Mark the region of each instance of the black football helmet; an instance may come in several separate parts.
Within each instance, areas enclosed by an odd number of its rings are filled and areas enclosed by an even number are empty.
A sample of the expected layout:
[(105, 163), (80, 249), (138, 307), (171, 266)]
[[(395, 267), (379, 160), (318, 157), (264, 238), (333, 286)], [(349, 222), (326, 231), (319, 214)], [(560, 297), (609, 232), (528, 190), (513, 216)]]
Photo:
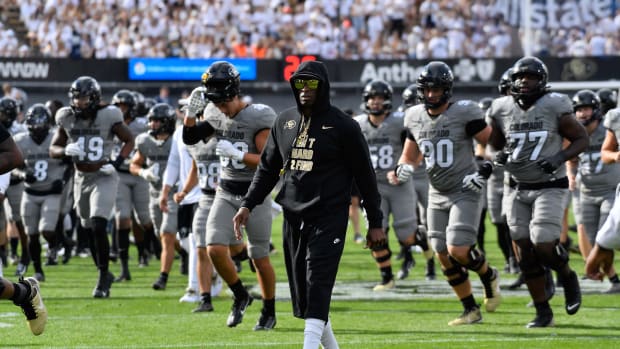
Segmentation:
[(128, 108), (124, 115), (125, 118), (131, 118), (131, 119), (135, 118), (137, 111), (137, 102), (134, 94), (132, 91), (125, 89), (121, 89), (113, 95), (111, 103), (114, 105), (118, 106), (122, 104)]
[(618, 96), (617, 92), (610, 89), (605, 88), (597, 91), (597, 94), (600, 100), (601, 104), (601, 112), (604, 116), (609, 110), (620, 106), (618, 103)]
[(578, 91), (573, 97), (572, 100), (573, 109), (575, 112), (577, 108), (587, 106), (592, 107), (592, 115), (589, 119), (585, 120), (578, 120), (585, 126), (596, 120), (600, 120), (603, 115), (601, 111), (601, 102), (598, 95), (594, 92), (586, 89)]
[(481, 99), (478, 104), (481, 109), (486, 112), (490, 107), (493, 101), (493, 99), (489, 97), (485, 97)]
[(415, 105), (418, 103), (417, 96), (416, 88), (416, 84), (411, 84), (405, 88), (402, 93), (402, 103), (400, 107), (399, 108), (400, 111), (403, 111), (410, 107)]
[[(417, 79), (417, 96), (419, 101), (423, 101), (427, 109), (437, 108), (448, 102), (452, 95), (452, 90), (454, 79), (453, 73), (450, 68), (446, 63), (439, 61), (432, 61), (425, 66)], [(430, 102), (425, 96), (424, 92), (425, 88), (443, 88), (444, 92), (442, 96), (438, 102)]]
[(16, 100), (10, 97), (2, 97), (0, 100), (0, 122), (7, 130), (12, 127), (13, 122), (17, 119), (18, 113), (18, 108), (19, 110), (18, 104)]
[(509, 95), (510, 90), (512, 82), (511, 78), (512, 72), (512, 68), (508, 68), (502, 75), (499, 81), (498, 86), (498, 90), (500, 95), (505, 96)]
[(38, 103), (31, 106), (27, 111), (25, 115), (25, 122), (27, 126), (29, 133), (31, 137), (37, 144), (41, 144), (49, 134), (49, 131), (52, 125), (52, 114), (50, 110), (44, 104)]
[[(392, 109), (392, 100), (393, 90), (390, 84), (383, 80), (373, 80), (365, 85), (363, 92), (363, 108), (366, 113), (373, 115), (381, 115), (388, 112)], [(383, 97), (384, 101), (381, 109), (370, 109), (368, 105), (368, 100), (375, 96), (379, 96)]]
[(219, 103), (228, 101), (240, 94), (240, 75), (237, 69), (231, 64), (225, 61), (216, 61), (202, 74), (202, 83), (206, 88), (205, 97), (214, 103)]
[[(514, 64), (512, 68), (510, 93), (517, 102), (522, 106), (531, 106), (534, 102), (548, 91), (547, 83), (548, 77), (548, 71), (546, 65), (539, 59), (535, 57), (523, 57)], [(538, 82), (532, 90), (525, 92), (521, 92), (522, 86), (522, 82), (521, 77), (526, 74), (531, 74), (538, 77)]]
[(143, 104), (139, 105), (138, 116), (146, 116), (152, 107), (156, 105), (157, 101), (153, 98), (144, 98)]
[[(101, 101), (101, 89), (99, 83), (93, 78), (89, 76), (81, 76), (72, 83), (69, 91), (70, 105), (74, 112), (79, 115), (86, 113), (91, 115), (96, 112)], [(75, 103), (75, 99), (82, 97), (89, 97), (89, 101), (86, 108), (82, 109)]]
[(160, 127), (156, 129), (151, 129), (149, 132), (150, 135), (154, 137), (158, 135), (163, 133), (167, 133), (170, 135), (175, 131), (176, 121), (176, 112), (175, 108), (170, 105), (166, 103), (157, 103), (150, 109), (147, 115), (147, 119), (151, 122), (152, 120), (156, 120), (160, 121)]

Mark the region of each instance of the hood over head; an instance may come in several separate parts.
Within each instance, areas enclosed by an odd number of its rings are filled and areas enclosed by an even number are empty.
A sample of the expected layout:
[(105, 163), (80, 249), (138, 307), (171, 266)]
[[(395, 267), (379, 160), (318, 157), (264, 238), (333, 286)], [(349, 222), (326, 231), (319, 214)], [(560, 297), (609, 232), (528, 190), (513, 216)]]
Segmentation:
[(324, 63), (320, 61), (305, 61), (300, 64), (295, 72), (291, 76), (289, 80), (299, 110), (301, 111), (301, 107), (298, 90), (294, 87), (294, 79), (316, 79), (320, 81), (317, 91), (317, 98), (313, 108), (313, 112), (319, 112), (327, 110), (330, 108), (330, 88), (328, 72)]

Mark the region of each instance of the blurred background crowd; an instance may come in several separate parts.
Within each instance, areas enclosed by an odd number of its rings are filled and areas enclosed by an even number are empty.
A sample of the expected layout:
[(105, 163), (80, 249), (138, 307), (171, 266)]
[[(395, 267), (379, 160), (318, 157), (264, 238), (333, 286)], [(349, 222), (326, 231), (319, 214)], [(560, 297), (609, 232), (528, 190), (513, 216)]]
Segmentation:
[[(487, 58), (516, 57), (523, 54), (524, 33), (507, 16), (505, 1), (495, 0), (210, 0), (2, 0), (0, 6), (0, 57), (122, 58), (135, 57), (178, 57), (201, 58), (245, 57), (278, 59), (290, 54), (318, 55), (323, 59), (406, 59)], [(533, 56), (620, 56), (620, 10), (612, 6), (608, 16), (598, 17), (591, 14), (577, 25), (548, 26), (533, 30), (528, 40)], [(571, 0), (577, 7), (579, 1)]]

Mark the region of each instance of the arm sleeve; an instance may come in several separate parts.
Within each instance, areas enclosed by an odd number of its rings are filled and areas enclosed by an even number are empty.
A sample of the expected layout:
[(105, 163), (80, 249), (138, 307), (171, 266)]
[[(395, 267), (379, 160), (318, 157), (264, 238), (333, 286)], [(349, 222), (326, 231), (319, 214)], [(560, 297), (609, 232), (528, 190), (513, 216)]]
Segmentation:
[(357, 123), (352, 126), (344, 154), (349, 154), (355, 182), (359, 188), (362, 199), (361, 204), (365, 209), (367, 216), (369, 228), (382, 228), (382, 223), (383, 215), (380, 207), (381, 199), (377, 186), (376, 177), (371, 161), (367, 143)]
[(269, 136), (262, 153), (260, 162), (248, 191), (241, 205), (251, 210), (259, 204), (263, 202), (265, 198), (272, 191), (279, 179), (279, 175), (283, 165), (283, 160), (277, 144), (276, 126), (271, 129)]
[(191, 127), (183, 126), (182, 138), (183, 142), (188, 145), (192, 145), (197, 143), (202, 140), (207, 138), (213, 134), (215, 130), (208, 122), (204, 121), (199, 121), (195, 126)]
[(0, 143), (3, 142), (10, 137), (10, 133), (8, 131), (4, 126), (0, 124)]
[(484, 119), (476, 119), (468, 122), (465, 127), (467, 136), (472, 137), (484, 129), (487, 125), (487, 124)]

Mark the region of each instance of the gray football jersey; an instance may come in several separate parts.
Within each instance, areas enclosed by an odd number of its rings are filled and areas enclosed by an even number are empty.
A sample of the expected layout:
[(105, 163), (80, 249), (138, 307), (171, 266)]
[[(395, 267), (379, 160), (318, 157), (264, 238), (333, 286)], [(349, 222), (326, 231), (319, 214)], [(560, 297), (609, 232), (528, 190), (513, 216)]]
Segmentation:
[(110, 159), (113, 147), (113, 141), (114, 135), (112, 131), (112, 126), (123, 121), (122, 112), (115, 106), (108, 106), (99, 110), (94, 120), (80, 118), (76, 117), (74, 113), (70, 107), (64, 107), (58, 110), (56, 117), (56, 123), (65, 130), (69, 138), (67, 143), (72, 143), (76, 142), (81, 145), (86, 154), (85, 156), (72, 156), (74, 163), (98, 163)]
[(578, 156), (579, 162), (579, 166), (578, 170), (581, 177), (581, 191), (591, 196), (602, 196), (606, 195), (614, 190), (616, 186), (620, 181), (620, 163), (603, 164), (601, 157), (601, 148), (607, 132), (604, 124), (600, 124), (589, 137), (590, 142), (588, 148)]
[(32, 183), (25, 183), (25, 187), (38, 191), (47, 191), (51, 190), (53, 181), (62, 179), (65, 166), (61, 159), (55, 159), (50, 157), (49, 150), (54, 131), (53, 128), (42, 143), (38, 144), (31, 139), (29, 132), (23, 132), (15, 135), (14, 140), (23, 155), (26, 169), (33, 173), (36, 181)]
[(403, 148), (402, 137), (405, 131), (403, 113), (390, 113), (378, 127), (375, 126), (371, 123), (367, 114), (358, 115), (354, 118), (359, 124), (368, 144), (373, 167), (376, 173), (377, 183), (388, 184), (387, 173), (395, 168)]
[(215, 152), (217, 141), (216, 137), (212, 137), (205, 143), (201, 141), (194, 145), (188, 145), (187, 147), (191, 156), (196, 163), (198, 171), (199, 188), (206, 190), (216, 190), (219, 176), (220, 164), (219, 158)]
[[(224, 139), (229, 141), (238, 149), (242, 151), (256, 154), (260, 153), (256, 147), (254, 140), (256, 134), (261, 130), (266, 129), (270, 129), (276, 117), (275, 111), (269, 106), (262, 104), (251, 104), (239, 112), (234, 118), (230, 118), (221, 113), (205, 113), (205, 120), (209, 122), (215, 130), (216, 135), (218, 140)], [(248, 167), (241, 161), (225, 158), (220, 159), (221, 170), (220, 179), (248, 182), (252, 181), (255, 169)]]
[(554, 155), (562, 149), (562, 137), (559, 133), (559, 120), (562, 115), (573, 113), (571, 100), (564, 94), (554, 92), (546, 94), (540, 98), (527, 110), (522, 110), (512, 98), (502, 98), (494, 101), (488, 111), (488, 115), (496, 120), (498, 125), (503, 131), (507, 140), (505, 150), (511, 154), (505, 166), (506, 170), (514, 177), (517, 182), (532, 183), (551, 181), (566, 176), (566, 169), (564, 163), (553, 175), (544, 172), (537, 162), (543, 159)]
[(139, 151), (146, 160), (146, 166), (149, 167), (153, 166), (154, 172), (161, 178), (157, 183), (149, 183), (151, 191), (161, 191), (162, 187), (162, 177), (167, 164), (168, 157), (170, 152), (172, 141), (172, 136), (168, 137), (165, 141), (158, 140), (151, 136), (147, 131), (138, 135), (135, 140), (135, 149)]
[[(135, 139), (139, 134), (148, 131), (148, 124), (146, 118), (142, 117), (138, 117), (133, 119), (127, 126), (130, 130)], [(111, 157), (112, 160), (116, 159), (122, 147), (123, 143), (116, 137), (114, 137), (114, 146)], [(124, 161), (119, 168), (119, 170), (129, 172), (129, 165), (134, 154), (134, 149), (130, 154)]]
[(423, 154), (430, 183), (438, 191), (445, 192), (461, 190), (463, 177), (477, 170), (474, 158), (472, 137), (466, 134), (466, 125), (471, 121), (484, 118), (483, 113), (476, 102), (465, 100), (454, 103), (443, 113), (435, 117), (430, 117), (423, 105), (417, 105), (407, 109), (405, 117), (405, 125), (415, 139), (420, 150)]
[(616, 140), (620, 140), (620, 108), (616, 108), (608, 111), (604, 118), (603, 125), (612, 132), (615, 134)]

